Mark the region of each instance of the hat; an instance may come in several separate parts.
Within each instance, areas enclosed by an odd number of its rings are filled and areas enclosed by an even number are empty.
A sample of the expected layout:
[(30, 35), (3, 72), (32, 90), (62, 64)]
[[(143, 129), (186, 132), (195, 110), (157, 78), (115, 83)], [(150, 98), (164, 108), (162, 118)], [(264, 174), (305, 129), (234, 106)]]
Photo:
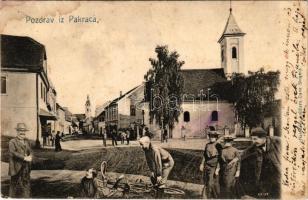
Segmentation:
[(216, 131), (209, 131), (208, 134), (209, 137), (218, 137), (219, 135), (220, 134)]
[(236, 138), (234, 136), (230, 135), (225, 135), (224, 138), (225, 142), (227, 140), (228, 141), (232, 141)]
[(264, 137), (268, 136), (267, 135), (266, 131), (261, 127), (257, 127), (252, 129), (252, 133), (251, 136)]
[(17, 123), (17, 127), (14, 129), (21, 131), (29, 131), (27, 128), (25, 123)]

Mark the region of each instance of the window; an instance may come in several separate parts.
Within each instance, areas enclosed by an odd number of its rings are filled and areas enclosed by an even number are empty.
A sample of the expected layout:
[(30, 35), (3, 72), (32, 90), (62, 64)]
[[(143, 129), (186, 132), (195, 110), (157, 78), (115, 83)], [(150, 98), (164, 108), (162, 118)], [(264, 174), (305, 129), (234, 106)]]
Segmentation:
[(213, 111), (211, 117), (211, 121), (218, 121), (218, 112), (217, 111)]
[(237, 59), (237, 51), (236, 47), (232, 47), (232, 59)]
[(187, 111), (185, 111), (184, 114), (184, 122), (189, 122), (190, 120), (190, 113)]
[(44, 96), (43, 93), (43, 83), (41, 83), (41, 98), (42, 100)]
[(134, 105), (131, 105), (130, 108), (130, 114), (131, 116), (135, 116), (136, 114), (136, 109)]
[(224, 50), (222, 48), (221, 53), (221, 60), (223, 63), (224, 59)]
[(7, 77), (5, 76), (1, 76), (1, 94), (6, 94), (7, 92)]

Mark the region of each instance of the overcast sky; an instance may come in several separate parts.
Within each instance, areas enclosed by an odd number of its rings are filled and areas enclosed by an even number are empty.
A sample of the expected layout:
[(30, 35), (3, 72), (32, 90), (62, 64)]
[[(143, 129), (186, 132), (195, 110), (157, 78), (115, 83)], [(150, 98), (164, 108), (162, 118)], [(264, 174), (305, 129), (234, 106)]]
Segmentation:
[[(125, 92), (142, 83), (143, 76), (150, 67), (149, 57), (155, 57), (154, 50), (156, 45), (168, 45), (170, 50), (176, 50), (180, 55), (180, 59), (185, 61), (184, 69), (195, 68), (203, 69), (220, 67), (220, 47), (217, 42), (222, 33), (229, 14), (229, 1), (210, 1), (206, 2), (55, 2), (2, 2), (0, 16), (1, 20), (0, 29), (1, 33), (14, 35), (29, 36), (46, 46), (49, 74), (58, 94), (57, 98), (62, 106), (68, 106), (73, 113), (83, 113), (87, 94), (90, 95), (94, 111), (95, 105), (101, 104), (118, 96), (121, 90)], [(282, 45), (286, 28), (284, 23), (285, 9), (291, 2), (269, 1), (271, 2), (251, 1), (247, 2), (237, 1), (232, 2), (233, 14), (240, 28), (246, 33), (244, 47), (245, 66), (250, 70), (257, 70), (264, 65), (267, 69), (278, 70), (282, 65)], [(61, 14), (67, 21), (63, 24), (31, 24), (26, 22), (26, 15), (34, 17), (54, 17), (56, 21)], [(71, 24), (67, 22), (70, 15), (79, 16), (95, 16), (100, 23), (88, 24)]]

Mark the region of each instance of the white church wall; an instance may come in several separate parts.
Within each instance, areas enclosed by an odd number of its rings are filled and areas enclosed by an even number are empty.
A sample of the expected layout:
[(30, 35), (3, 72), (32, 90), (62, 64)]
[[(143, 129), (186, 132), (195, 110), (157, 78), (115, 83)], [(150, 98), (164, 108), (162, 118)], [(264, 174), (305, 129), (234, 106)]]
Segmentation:
[[(185, 133), (186, 137), (205, 137), (205, 129), (209, 126), (214, 126), (218, 125), (219, 127), (223, 127), (228, 126), (231, 130), (234, 128), (234, 124), (235, 118), (232, 104), (225, 102), (219, 102), (217, 105), (216, 101), (210, 101), (208, 104), (206, 101), (202, 103), (198, 102), (193, 103), (191, 102), (184, 102), (182, 105), (182, 112), (179, 117), (179, 122), (175, 126), (173, 130), (173, 138), (181, 138), (181, 127), (184, 126), (185, 128)], [(143, 107), (145, 111), (145, 125), (149, 127), (150, 131), (154, 133), (158, 139), (160, 136), (160, 131), (159, 126), (154, 123), (149, 125), (149, 110), (148, 103), (145, 103)], [(212, 112), (218, 110), (218, 121), (213, 122), (211, 119), (212, 115)], [(188, 111), (190, 115), (190, 122), (184, 122), (184, 111)]]

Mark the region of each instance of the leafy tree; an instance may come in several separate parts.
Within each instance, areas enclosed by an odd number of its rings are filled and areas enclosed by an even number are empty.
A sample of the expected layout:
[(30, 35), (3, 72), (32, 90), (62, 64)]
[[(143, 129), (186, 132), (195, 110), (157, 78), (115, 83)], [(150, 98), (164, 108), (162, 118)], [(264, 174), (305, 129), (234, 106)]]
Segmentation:
[(229, 100), (234, 104), (237, 117), (243, 128), (247, 125), (251, 128), (257, 126), (262, 125), (265, 117), (268, 113), (274, 112), (275, 106), (275, 95), (278, 90), (279, 82), (279, 71), (274, 72), (270, 71), (266, 73), (262, 67), (261, 69), (256, 72), (249, 72), (247, 77), (241, 74), (234, 73), (231, 77), (231, 88), (228, 92)]
[(167, 124), (170, 131), (170, 137), (172, 137), (172, 131), (176, 122), (178, 122), (178, 118), (180, 114), (181, 110), (182, 99), (181, 99), (183, 92), (183, 78), (180, 72), (182, 65), (183, 67), (184, 61), (178, 61), (179, 55), (176, 51), (169, 52), (168, 46), (157, 46), (155, 49), (155, 53), (157, 54), (157, 58), (150, 58), (149, 60), (152, 66), (152, 68), (148, 71), (144, 77), (150, 87), (151, 92), (150, 107), (150, 123), (156, 122), (161, 128), (165, 128)]

